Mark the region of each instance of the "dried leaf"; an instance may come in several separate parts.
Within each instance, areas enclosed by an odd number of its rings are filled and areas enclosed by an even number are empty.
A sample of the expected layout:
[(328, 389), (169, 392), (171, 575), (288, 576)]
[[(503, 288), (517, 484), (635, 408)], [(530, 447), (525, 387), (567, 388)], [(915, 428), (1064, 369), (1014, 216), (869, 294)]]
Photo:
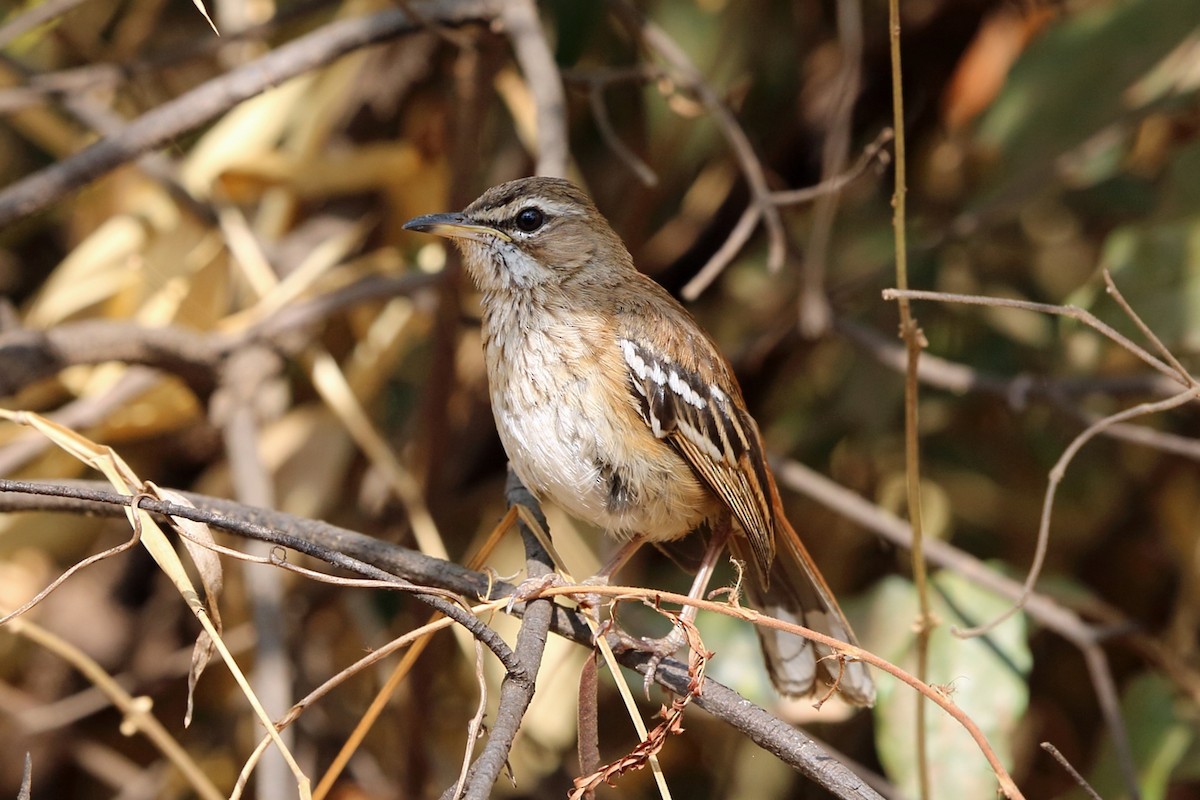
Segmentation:
[[(223, 588), (223, 569), (217, 553), (202, 545), (216, 543), (208, 525), (172, 515), (171, 520), (182, 533), (181, 540), (196, 566), (205, 595), (205, 603), (218, 635), (224, 631), (217, 602)], [(213, 653), (214, 643), (207, 631), (202, 629), (194, 646), (188, 677), (188, 687), (184, 726), (190, 726), (194, 707), (194, 690)], [(160, 499), (179, 505), (195, 507), (188, 499), (179, 493), (149, 483), (149, 487)]]

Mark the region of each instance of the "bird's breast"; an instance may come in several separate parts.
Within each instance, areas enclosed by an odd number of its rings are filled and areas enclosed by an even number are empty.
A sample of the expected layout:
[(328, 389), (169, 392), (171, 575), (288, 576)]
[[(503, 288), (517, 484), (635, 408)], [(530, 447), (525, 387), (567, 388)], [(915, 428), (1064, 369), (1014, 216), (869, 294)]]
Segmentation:
[(572, 314), (524, 313), (511, 305), (484, 315), (484, 345), (492, 406), (499, 435), (517, 475), (537, 497), (555, 502), (573, 516), (620, 536), (641, 534), (654, 540), (671, 540), (687, 534), (719, 509), (714, 496), (699, 482), (690, 467), (670, 445), (656, 438), (638, 415), (616, 339), (598, 320)]

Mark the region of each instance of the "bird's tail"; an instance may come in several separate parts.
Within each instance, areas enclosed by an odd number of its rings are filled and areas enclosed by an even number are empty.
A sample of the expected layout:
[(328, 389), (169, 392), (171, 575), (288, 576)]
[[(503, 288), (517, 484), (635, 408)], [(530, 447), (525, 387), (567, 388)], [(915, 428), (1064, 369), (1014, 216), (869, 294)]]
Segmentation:
[[(768, 579), (746, 580), (746, 587), (752, 606), (767, 615), (812, 629), (853, 645), (859, 645), (848, 622), (808, 552), (781, 512), (776, 517), (776, 551)], [(872, 706), (875, 700), (875, 687), (866, 665), (858, 661), (837, 659), (828, 647), (789, 633), (759, 626), (757, 628), (772, 683), (782, 695), (792, 697), (810, 695), (836, 683), (839, 693), (849, 703), (860, 706)], [(745, 536), (733, 535), (730, 544), (734, 556), (750, 564), (755, 563)]]

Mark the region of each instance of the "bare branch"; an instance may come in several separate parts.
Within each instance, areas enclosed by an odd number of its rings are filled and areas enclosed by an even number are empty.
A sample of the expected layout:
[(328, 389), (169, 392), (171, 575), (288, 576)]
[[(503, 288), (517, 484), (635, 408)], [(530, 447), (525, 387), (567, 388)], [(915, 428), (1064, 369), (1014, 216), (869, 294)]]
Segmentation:
[[(502, 683), (496, 717), (486, 746), (468, 773), (462, 797), (472, 800), (485, 800), (492, 795), (493, 785), (506, 763), (522, 720), (533, 696), (555, 604), (549, 599), (527, 601), (522, 617), (522, 624), (514, 649), (526, 668), (525, 674), (508, 673)], [(535, 579), (551, 574), (553, 568), (551, 559), (532, 530), (522, 521), (518, 525), (526, 553), (526, 573), (528, 578)], [(536, 501), (510, 468), (506, 488), (506, 499), (510, 507), (522, 506), (530, 510), (543, 531), (549, 528)], [(457, 800), (457, 786), (443, 795), (444, 799)]]
[(1085, 791), (1092, 800), (1102, 800), (1101, 796), (1097, 793), (1054, 745), (1049, 742), (1041, 742), (1040, 747), (1052, 756), (1071, 776), (1079, 787)]

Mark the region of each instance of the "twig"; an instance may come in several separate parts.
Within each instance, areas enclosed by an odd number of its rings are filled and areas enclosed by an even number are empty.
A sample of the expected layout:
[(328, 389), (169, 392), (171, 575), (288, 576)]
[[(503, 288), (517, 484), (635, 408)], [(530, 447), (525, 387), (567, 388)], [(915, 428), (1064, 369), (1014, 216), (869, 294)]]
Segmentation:
[(1011, 606), (992, 620), (979, 626), (965, 629), (953, 628), (952, 632), (961, 638), (969, 638), (986, 634), (1022, 608), (1034, 589), (1040, 574), (1048, 548), (1051, 516), (1057, 489), (1061, 482), (1070, 463), (1078, 452), (1086, 443), (1112, 425), (1131, 419), (1172, 409), (1200, 397), (1200, 389), (1190, 389), (1165, 400), (1141, 404), (1101, 419), (1081, 433), (1073, 440), (1050, 471), (1048, 486), (1044, 496), (1036, 542), (1034, 558), (1023, 584), (1021, 593)]
[(882, 295), (884, 300), (908, 299), (1015, 309), (1070, 318), (1085, 324), (1128, 351), (1156, 370), (1184, 387), (1189, 385), (1172, 366), (1157, 358), (1086, 310), (1074, 306), (1049, 304), (1015, 299), (930, 291), (898, 289), (884, 289)]
[[(293, 706), (275, 723), (275, 727), (281, 731), (289, 727), (310, 707), (350, 678), (402, 649), (410, 647), (406, 660), (419, 656), (418, 646), (432, 634), (453, 625), (454, 621), (439, 614), (426, 624), (403, 635), (372, 651), (325, 681)], [(237, 800), (247, 781), (251, 770), (271, 742), (270, 735), (262, 738), (248, 759), (236, 784), (230, 800)], [(507, 601), (503, 599), (477, 605), (469, 609), (472, 614), (482, 614), (499, 610)], [(327, 789), (313, 793), (314, 798), (327, 796)]]
[(1092, 800), (1103, 800), (1100, 796), (1054, 745), (1049, 742), (1041, 742), (1040, 747), (1052, 756), (1068, 773), (1075, 781), (1079, 787), (1085, 791)]
[[(1130, 307), (1106, 272), (1105, 281), (1109, 292), (1167, 360), (1160, 360), (1086, 311), (1072, 306), (1062, 306), (966, 295), (949, 295), (939, 298), (940, 293), (886, 290), (884, 295), (929, 295), (928, 299), (944, 299), (949, 302), (1009, 307), (1074, 318), (1091, 327), (1157, 370), (1189, 390), (1162, 401), (1143, 404), (1096, 422), (1073, 441), (1051, 474), (1051, 482), (1044, 501), (1034, 562), (1015, 605), (1006, 614), (1010, 614), (1026, 602), (1044, 559), (1048, 538), (1049, 516), (1060, 472), (1082, 445), (1109, 424), (1145, 414), (1174, 408), (1200, 396), (1200, 386)], [(1106, 659), (1094, 643), (1084, 651), (1103, 712), (1108, 721), (1122, 774), (1128, 790), (1135, 799), (1139, 793), (1136, 768)]]
[(845, 171), (825, 179), (815, 185), (798, 189), (773, 191), (770, 195), (771, 201), (777, 205), (792, 205), (811, 201), (827, 194), (837, 193), (858, 178), (874, 163), (886, 164), (892, 159), (885, 146), (895, 138), (892, 128), (884, 128), (870, 144), (866, 146), (853, 166)]
[(457, 800), (461, 797), (467, 779), (473, 753), (483, 726), (483, 721), (487, 708), (487, 681), (484, 673), (483, 650), (482, 646), (476, 640), (475, 645), (476, 654), (475, 667), (475, 673), (480, 692), (480, 697), (476, 712), (468, 725), (468, 732), (459, 777), (450, 796), (450, 800)]
[[(343, 742), (337, 754), (329, 765), (314, 791), (313, 800), (323, 800), (332, 790), (338, 779), (372, 727), (382, 714), (401, 683), (411, 671), (432, 638), (432, 631), (414, 639), (411, 647), (377, 692), (371, 703), (361, 715), (352, 732)], [(516, 521), (517, 515), (515, 509), (511, 508), (471, 558), (469, 562), (469, 569), (478, 569), (487, 561), (501, 537), (505, 535)], [(434, 611), (426, 627), (440, 620), (441, 615)], [(491, 594), (489, 589), (482, 596)]]
[[(925, 339), (906, 299), (900, 298), (898, 303), (900, 336), (905, 346), (906, 361), (904, 388), (905, 475), (908, 513), (912, 528), (911, 563), (919, 609), (916, 636), (917, 677), (923, 681), (927, 678), (930, 636), (935, 623), (931, 613), (926, 571), (920, 485), (920, 448), (918, 410), (919, 390), (918, 371), (921, 352), (925, 345)], [(888, 0), (888, 17), (895, 160), (894, 169), (893, 224), (897, 287), (908, 289), (906, 209), (907, 181), (906, 142), (901, 43), (901, 19), (898, 0)], [(927, 743), (926, 704), (917, 700), (915, 717), (918, 784), (921, 800), (928, 800), (931, 791)]]
[[(260, 345), (239, 350), (223, 363), (220, 387), (211, 400), (211, 415), (221, 428), (232, 484), (239, 500), (248, 505), (270, 508), (276, 505), (273, 483), (259, 449), (259, 410), (257, 401), (268, 382), (278, 379), (283, 365), (277, 355)], [(247, 568), (244, 582), (255, 628), (259, 633), (251, 675), (251, 685), (266, 710), (274, 717), (293, 705), (293, 678), (281, 621), (287, 619), (284, 588), (280, 571), (270, 570), (253, 577)], [(259, 796), (284, 797), (289, 783), (287, 765), (277, 753), (266, 754), (256, 778)], [(261, 542), (247, 543), (249, 555), (270, 556), (271, 545)], [(290, 733), (280, 733), (289, 750), (295, 746)]]
[(1107, 292), (1143, 334), (1154, 346), (1161, 356), (1175, 371), (1178, 377), (1194, 388), (1198, 386), (1197, 382), (1135, 310), (1130, 305), (1113, 281), (1110, 270), (1104, 268), (1102, 272)]
[(622, 142), (612, 125), (604, 98), (602, 83), (593, 83), (588, 86), (589, 105), (596, 125), (602, 137), (612, 151), (646, 187), (655, 187), (659, 183), (655, 171)]
[[(1088, 378), (1053, 378), (1021, 374), (1010, 378), (987, 373), (966, 365), (923, 352), (917, 372), (922, 383), (957, 394), (980, 392), (999, 397), (1016, 410), (1022, 410), (1031, 398), (1042, 399), (1087, 427), (1100, 418), (1066, 402), (1064, 398), (1094, 393), (1107, 395), (1140, 394), (1175, 395), (1176, 384), (1154, 374)], [(1200, 440), (1142, 426), (1117, 423), (1102, 429), (1102, 435), (1200, 461)], [(834, 323), (835, 329), (886, 367), (901, 372), (905, 370), (905, 349), (870, 328), (838, 316)]]
[[(761, 217), (761, 207), (752, 203), (746, 209), (727, 238), (691, 280), (682, 289), (681, 296), (688, 301), (694, 300), (707, 289), (742, 249), (753, 233)], [(774, 191), (769, 196), (771, 203), (776, 206), (792, 205), (810, 201), (827, 193), (839, 191), (864, 173), (869, 166), (877, 160), (886, 161), (889, 157), (885, 147), (892, 139), (894, 134), (890, 128), (881, 132), (871, 144), (867, 146), (854, 166), (845, 173), (812, 186), (799, 189)]]
[[(68, 428), (83, 431), (97, 425), (116, 411), (126, 406), (158, 384), (163, 379), (151, 369), (139, 367), (131, 367), (114, 383), (99, 394), (81, 396), (65, 404), (46, 416), (56, 423)], [(11, 475), (32, 461), (52, 446), (47, 438), (34, 431), (26, 431), (14, 437), (0, 448), (0, 475)]]
[(440, 281), (438, 276), (413, 275), (397, 277), (375, 276), (279, 310), (271, 316), (237, 334), (201, 333), (177, 326), (150, 327), (132, 323), (96, 320), (65, 323), (44, 331), (21, 329), (0, 334), (0, 397), (13, 395), (32, 383), (50, 377), (69, 366), (90, 365), (116, 361), (163, 370), (179, 377), (203, 399), (215, 389), (222, 360), (230, 353), (260, 342), (280, 343), (288, 333), (320, 322), (329, 316), (354, 305), (412, 293)]
[(547, 587), (539, 593), (544, 597), (577, 594), (587, 592), (626, 600), (639, 598), (655, 606), (664, 602), (695, 607), (699, 609), (751, 622), (756, 625), (786, 632), (810, 640), (844, 656), (856, 659), (884, 671), (920, 692), (923, 696), (933, 701), (968, 731), (978, 746), (996, 775), (1004, 795), (1012, 800), (1024, 798), (981, 730), (946, 694), (879, 656), (830, 636), (795, 624), (764, 615), (752, 609), (695, 598), (680, 594), (628, 586), (599, 586), (577, 585)]
[[(180, 492), (186, 498), (207, 503), (209, 508), (193, 508), (157, 500), (142, 499), (138, 505), (142, 510), (167, 516), (193, 520), (255, 539), (281, 545), (359, 574), (389, 583), (398, 590), (412, 593), (422, 602), (450, 617), (483, 642), (509, 671), (523, 673), (523, 664), (498, 634), (454, 602), (430, 592), (430, 587), (421, 586), (364, 561), (333, 549), (314, 540), (307, 539), (249, 521), (257, 515), (281, 520), (290, 516), (190, 493)], [(0, 479), (0, 493), (16, 492), (76, 499), (122, 507), (129, 505), (130, 497), (112, 492)], [(477, 593), (487, 585), (486, 577), (451, 565), (448, 571), (470, 574), (476, 580), (468, 582), (467, 593)], [(345, 541), (346, 536), (370, 538), (321, 523), (309, 530), (324, 530), (334, 534), (333, 542)], [(235, 521), (212, 509), (222, 507), (242, 510), (245, 516)], [(410, 562), (419, 564), (426, 559), (410, 551), (404, 551)], [(445, 563), (435, 559), (427, 559), (440, 565)], [(434, 567), (432, 572), (439, 573), (442, 569)], [(436, 587), (437, 581), (427, 581)]]
[[(0, 627), (21, 616), (37, 605), (57, 589), (69, 578), (86, 567), (126, 551), (137, 545), (140, 539), (140, 530), (135, 527), (131, 538), (120, 544), (85, 558), (75, 563), (61, 575), (24, 604), (12, 611), (0, 616)], [(150, 497), (147, 495), (137, 495), (131, 501), (130, 505), (136, 508), (141, 500)]]
[(643, 184), (649, 187), (658, 186), (658, 175), (621, 140), (612, 125), (604, 97), (607, 88), (613, 84), (630, 82), (643, 83), (664, 77), (664, 73), (658, 69), (645, 64), (629, 68), (614, 68), (591, 70), (567, 70), (562, 72), (563, 80), (567, 83), (580, 84), (586, 89), (590, 108), (601, 136), (609, 147)]
[(763, 166), (743, 128), (715, 90), (704, 78), (685, 51), (658, 25), (646, 19), (627, 2), (622, 2), (623, 7), (638, 20), (643, 41), (670, 66), (678, 82), (696, 94), (729, 145), (750, 188), (752, 201), (765, 225), (768, 236), (768, 267), (772, 273), (782, 269), (786, 252), (786, 235), (780, 211), (770, 200), (770, 191)]
[(737, 255), (752, 235), (762, 217), (762, 207), (757, 204), (751, 204), (745, 210), (724, 242), (680, 292), (683, 298), (689, 301), (695, 300), (718, 277)]
[[(1132, 756), (1111, 671), (1099, 641), (1109, 633), (1087, 624), (1077, 614), (1045, 596), (1034, 593), (1026, 598), (1024, 609), (1030, 616), (1080, 649), (1085, 658), (1100, 708), (1120, 759), (1125, 763), (1132, 763)], [(798, 462), (786, 460), (775, 470), (782, 483), (902, 547), (910, 548), (913, 536), (911, 528), (902, 520)], [(950, 569), (989, 590), (1014, 600), (1022, 595), (1021, 584), (996, 571), (974, 557), (942, 541), (933, 539), (926, 542), (926, 557), (932, 563)], [(1127, 624), (1113, 626), (1119, 630), (1128, 629)]]

